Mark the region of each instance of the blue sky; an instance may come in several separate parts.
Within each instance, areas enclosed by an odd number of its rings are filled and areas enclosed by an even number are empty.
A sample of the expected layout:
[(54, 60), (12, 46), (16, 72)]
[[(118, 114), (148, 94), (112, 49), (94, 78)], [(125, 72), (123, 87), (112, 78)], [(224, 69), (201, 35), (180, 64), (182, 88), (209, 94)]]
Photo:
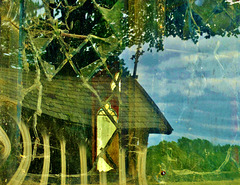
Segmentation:
[[(200, 38), (196, 45), (191, 40), (183, 41), (177, 37), (169, 37), (164, 39), (164, 51), (156, 52), (147, 52), (147, 46), (143, 46), (145, 53), (140, 59), (137, 72), (139, 77), (138, 81), (145, 89), (153, 99), (174, 129), (173, 133), (169, 136), (156, 134), (150, 135), (149, 142), (149, 146), (157, 144), (162, 140), (175, 141), (183, 136), (192, 139), (200, 138), (208, 140), (215, 144), (236, 144), (240, 145), (239, 107), (240, 95), (240, 56), (238, 51), (240, 51), (240, 39), (233, 37), (213, 37), (209, 39)], [(136, 50), (136, 46), (125, 50), (120, 57), (124, 59), (130, 71), (133, 72), (133, 61), (129, 60)]]

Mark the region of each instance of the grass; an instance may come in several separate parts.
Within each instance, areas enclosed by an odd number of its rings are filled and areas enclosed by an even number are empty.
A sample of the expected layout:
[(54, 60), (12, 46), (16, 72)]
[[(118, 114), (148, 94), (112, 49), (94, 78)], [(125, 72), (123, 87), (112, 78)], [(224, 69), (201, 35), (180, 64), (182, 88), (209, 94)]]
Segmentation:
[[(173, 182), (157, 183), (158, 182), (154, 183), (149, 183), (149, 185), (162, 185), (160, 184), (165, 185), (239, 185), (240, 183), (240, 179), (234, 179), (236, 180), (231, 180), (215, 181), (211, 181), (195, 182)], [(39, 182), (35, 182), (28, 180), (30, 181), (26, 181), (22, 184), (25, 185), (35, 185), (39, 184)], [(109, 185), (120, 185), (117, 183), (109, 183)], [(135, 185), (131, 183), (129, 183), (131, 184), (127, 183), (127, 185)], [(53, 185), (57, 185), (54, 183), (50, 184)], [(93, 185), (100, 185), (98, 184), (90, 184)]]
[(210, 181), (194, 182), (168, 182), (156, 183), (158, 182), (154, 183), (149, 183), (149, 185), (162, 185), (160, 184), (167, 185), (239, 185), (240, 183), (240, 179), (236, 179), (234, 180), (230, 180), (214, 181)]

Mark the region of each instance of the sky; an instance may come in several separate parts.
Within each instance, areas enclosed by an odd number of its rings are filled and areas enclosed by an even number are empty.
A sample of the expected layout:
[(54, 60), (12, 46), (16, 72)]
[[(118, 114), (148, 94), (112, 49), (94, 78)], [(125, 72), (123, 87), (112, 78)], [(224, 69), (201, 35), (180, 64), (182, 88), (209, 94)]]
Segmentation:
[[(194, 44), (191, 40), (184, 41), (177, 37), (169, 37), (164, 39), (164, 51), (159, 51), (147, 52), (147, 45), (143, 46), (144, 55), (140, 57), (137, 73), (139, 82), (144, 88), (155, 102), (168, 120), (174, 130), (171, 135), (153, 134), (149, 135), (149, 146), (158, 144), (161, 140), (176, 141), (183, 136), (192, 139), (200, 138), (208, 140), (214, 144), (218, 144), (222, 145), (229, 144), (235, 144), (240, 145), (239, 107), (240, 95), (240, 56), (238, 51), (240, 51), (240, 39), (233, 37), (223, 37), (215, 36), (210, 39), (200, 38), (198, 43)], [(133, 62), (130, 58), (137, 51), (134, 45), (132, 48), (127, 48), (120, 56), (125, 62), (132, 74), (133, 71)]]

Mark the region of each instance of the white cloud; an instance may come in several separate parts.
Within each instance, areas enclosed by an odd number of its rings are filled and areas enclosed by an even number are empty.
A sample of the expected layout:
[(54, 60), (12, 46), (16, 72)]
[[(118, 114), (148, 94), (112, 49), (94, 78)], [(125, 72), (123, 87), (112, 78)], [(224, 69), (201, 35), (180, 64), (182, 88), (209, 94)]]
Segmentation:
[(237, 94), (240, 90), (240, 77), (237, 77), (233, 78), (207, 78), (206, 80), (207, 88), (215, 92), (222, 93), (227, 96), (233, 97), (237, 96)]
[[(197, 77), (196, 76), (196, 71), (201, 69), (194, 70), (197, 68), (193, 66), (192, 67), (192, 73), (190, 69), (188, 72), (190, 72), (189, 79), (183, 80), (176, 79), (176, 80), (161, 79), (158, 83), (159, 87), (164, 87), (164, 93), (160, 94), (163, 95), (167, 94), (167, 89), (169, 93), (170, 92), (179, 92), (184, 95), (191, 97), (200, 96), (204, 94), (204, 89), (208, 89), (215, 92), (219, 93), (223, 93), (227, 96), (235, 96), (240, 90), (240, 76), (235, 72), (240, 71), (239, 64), (239, 60), (237, 63), (233, 64), (233, 62), (227, 67), (225, 67), (225, 70), (220, 73), (215, 77), (213, 74), (212, 77), (207, 76)], [(190, 55), (182, 62), (175, 64), (175, 67), (183, 67), (185, 66), (187, 70), (187, 65), (185, 64), (191, 64), (193, 65), (190, 58), (192, 58), (196, 61), (196, 56)], [(202, 69), (201, 73), (204, 74), (204, 69), (208, 70), (211, 68), (217, 71), (220, 67), (215, 66), (202, 68)], [(163, 64), (159, 65), (159, 67), (167, 69), (165, 68), (169, 65)], [(168, 68), (174, 67), (170, 65), (171, 67)], [(222, 74), (220, 77), (218, 76)]]
[(201, 78), (192, 78), (194, 79), (180, 80), (172, 80), (170, 81), (166, 79), (159, 80), (156, 84), (159, 88), (159, 96), (164, 96), (170, 93), (179, 93), (185, 96), (189, 97), (193, 97), (200, 96), (204, 94), (204, 90), (206, 86), (206, 80)]
[(203, 73), (209, 71), (221, 71), (221, 75), (220, 77), (224, 76), (228, 76), (229, 74), (233, 74), (239, 71), (240, 69), (239, 60), (240, 56), (237, 51), (224, 51), (222, 52), (214, 55), (213, 53), (206, 53), (200, 52), (189, 54), (181, 54), (180, 56), (176, 56), (170, 57), (167, 60), (163, 61), (159, 60), (158, 70), (162, 71), (171, 69), (175, 69), (177, 71), (182, 70), (182, 72), (186, 72), (187, 71), (193, 73), (194, 73), (199, 71)]
[[(205, 92), (216, 92), (228, 97), (237, 97), (240, 90), (240, 56), (238, 50), (239, 41), (234, 38), (217, 38), (211, 40), (203, 39), (197, 45), (193, 44), (189, 41), (182, 41), (178, 38), (167, 38), (165, 44), (165, 51), (154, 54), (159, 56), (157, 57), (152, 57), (158, 65), (154, 68), (153, 65), (140, 65), (144, 62), (146, 63), (149, 61), (141, 61), (138, 66), (139, 81), (151, 96), (155, 93), (157, 93), (159, 97), (163, 97), (169, 94), (169, 93), (182, 95), (189, 98), (207, 95)], [(158, 106), (163, 110), (171, 105), (162, 104)], [(144, 54), (153, 55), (153, 53), (146, 53)], [(229, 48), (230, 44), (232, 48)], [(149, 59), (150, 57), (145, 57)]]
[(164, 96), (168, 94), (170, 92), (165, 87), (167, 84), (167, 79), (164, 79), (160, 80), (160, 81), (155, 78), (156, 75), (153, 69), (153, 72), (151, 73), (148, 71), (152, 70), (151, 66), (139, 66), (138, 71), (139, 76), (138, 80), (140, 83), (150, 95), (154, 92), (158, 93), (160, 97), (161, 96)]
[(219, 54), (218, 55), (220, 59), (232, 59), (236, 57), (239, 57), (239, 52), (237, 51), (224, 51)]
[(196, 97), (204, 95), (206, 89), (217, 93), (221, 93), (229, 97), (233, 97), (237, 96), (238, 92), (240, 92), (240, 76), (232, 78), (222, 77), (223, 78), (191, 77), (188, 79), (173, 79), (173, 80), (165, 78), (157, 79), (155, 78), (153, 73), (149, 73), (145, 72), (149, 69), (144, 69), (143, 68), (141, 74), (145, 74), (140, 76), (139, 77), (139, 82), (147, 89), (151, 91), (150, 94), (153, 92), (157, 93), (161, 97), (165, 96), (170, 93), (179, 93), (185, 96), (190, 97)]
[(183, 132), (173, 132), (171, 136), (174, 137), (180, 137), (178, 138), (185, 137), (191, 139), (205, 139), (215, 144), (230, 144), (234, 145), (235, 144), (239, 144), (240, 142), (240, 141), (239, 137), (228, 138), (224, 138), (216, 137), (215, 135), (213, 136), (206, 136), (194, 134)]
[(173, 69), (182, 68), (186, 68), (189, 66), (187, 65), (192, 65), (196, 62), (198, 58), (198, 54), (188, 54), (179, 56), (171, 57), (167, 60), (162, 62), (160, 60), (159, 62), (160, 64), (158, 65), (158, 69), (164, 71), (162, 70)]
[(213, 124), (215, 125), (211, 124), (201, 124), (201, 127), (212, 129), (216, 129), (228, 131), (233, 131), (240, 134), (240, 128), (237, 124), (237, 126), (233, 125), (219, 125)]
[[(170, 136), (150, 136), (150, 141), (157, 143), (164, 139), (171, 141), (183, 137), (187, 137), (191, 139), (206, 139), (216, 144), (239, 144), (240, 140), (239, 136), (240, 132), (238, 124), (238, 105), (231, 105), (230, 100), (234, 100), (239, 101), (238, 93), (240, 92), (240, 54), (239, 56), (240, 42), (235, 38), (226, 38), (214, 37), (214, 39), (205, 40), (207, 39), (200, 40), (198, 46), (175, 38), (166, 39), (165, 51), (157, 54), (158, 58), (156, 70), (149, 66), (145, 65), (144, 68), (140, 69), (139, 80), (144, 87), (151, 92), (157, 93), (161, 98), (169, 94), (179, 96), (179, 100), (183, 97), (182, 103), (186, 103), (186, 109), (184, 113), (184, 106), (180, 106), (180, 111), (174, 107), (174, 116), (171, 111), (167, 118), (175, 129)], [(173, 106), (179, 106), (179, 102), (168, 103), (160, 102), (157, 105), (167, 113)], [(198, 100), (199, 104), (195, 105), (190, 101), (186, 101), (186, 98), (204, 96), (204, 98), (196, 98), (191, 100)], [(183, 122), (184, 126), (180, 128), (176, 122), (182, 122), (187, 119), (192, 120)], [(216, 92), (218, 98), (213, 100), (209, 99), (214, 95), (210, 92)], [(196, 126), (201, 129), (196, 133)], [(206, 92), (212, 95), (208, 98)], [(221, 102), (221, 94), (224, 99)], [(220, 99), (221, 103), (217, 102), (217, 99)], [(236, 108), (236, 114), (232, 111)], [(181, 74), (184, 74), (182, 79)], [(224, 133), (223, 135), (219, 133)]]
[[(240, 71), (238, 70), (234, 70), (233, 65), (236, 68), (240, 69), (239, 60), (239, 43), (236, 38), (225, 38), (217, 37), (214, 39), (209, 40), (207, 39), (200, 39), (199, 43), (195, 44), (191, 44), (191, 41), (181, 41), (175, 38), (166, 39), (167, 47), (163, 53), (159, 53), (158, 55), (164, 56), (164, 52), (165, 52), (169, 59), (162, 61), (162, 57), (158, 62), (160, 63), (158, 66), (159, 70), (163, 70), (185, 68), (186, 70), (193, 69), (192, 72), (197, 71), (202, 71), (202, 72), (211, 70), (216, 69), (215, 70), (224, 70), (223, 72), (224, 76), (233, 72)], [(173, 53), (172, 57), (169, 53)], [(178, 52), (178, 55), (173, 54)]]
[(179, 52), (184, 53), (190, 52), (191, 53), (197, 51), (196, 44), (195, 44), (190, 40), (182, 40), (178, 37), (168, 37), (164, 39), (164, 50), (169, 51)]

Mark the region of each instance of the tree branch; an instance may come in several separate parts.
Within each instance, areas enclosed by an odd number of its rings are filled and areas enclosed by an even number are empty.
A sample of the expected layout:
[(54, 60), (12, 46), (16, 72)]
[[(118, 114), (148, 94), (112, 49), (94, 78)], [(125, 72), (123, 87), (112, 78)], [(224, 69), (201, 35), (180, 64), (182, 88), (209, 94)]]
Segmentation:
[(62, 31), (61, 36), (68, 37), (70, 37), (80, 39), (85, 39), (88, 37), (84, 35), (78, 35), (74, 34), (64, 33)]

